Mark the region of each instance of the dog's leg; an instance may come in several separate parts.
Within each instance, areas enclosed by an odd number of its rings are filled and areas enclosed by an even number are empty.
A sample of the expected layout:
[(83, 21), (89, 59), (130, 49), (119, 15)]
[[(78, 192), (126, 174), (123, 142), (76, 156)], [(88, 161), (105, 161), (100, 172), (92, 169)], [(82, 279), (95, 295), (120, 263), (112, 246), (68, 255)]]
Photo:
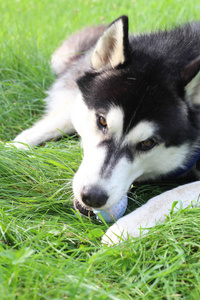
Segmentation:
[(48, 141), (54, 138), (58, 138), (62, 136), (64, 134), (62, 133), (71, 134), (75, 132), (75, 131), (70, 121), (61, 123), (60, 121), (60, 117), (59, 115), (55, 116), (54, 114), (48, 114), (42, 119), (36, 123), (30, 128), (25, 130), (17, 136), (14, 140), (12, 144), (18, 148), (24, 149), (28, 149), (27, 145), (32, 146), (39, 145), (44, 142)]
[[(60, 98), (58, 93), (56, 101), (49, 102), (47, 109), (47, 113), (43, 117), (42, 119), (37, 122), (30, 128), (25, 130), (18, 135), (14, 140), (12, 144), (18, 148), (28, 149), (27, 145), (32, 146), (39, 145), (44, 142), (48, 141), (54, 138), (58, 138), (65, 134), (72, 134), (76, 132), (72, 124), (71, 119), (71, 112), (72, 106), (74, 99), (70, 92), (66, 93), (66, 98), (69, 101), (60, 101), (59, 103)], [(48, 97), (47, 100), (48, 103)]]
[(147, 203), (126, 216), (125, 216), (120, 219), (108, 229), (105, 235), (103, 236), (102, 241), (103, 244), (111, 245), (116, 244), (126, 239), (130, 236), (135, 237), (139, 237), (141, 230), (144, 235), (148, 232), (148, 228), (155, 226), (157, 222), (161, 222), (164, 221), (166, 216), (169, 212), (172, 207), (173, 202), (181, 200), (182, 205), (182, 209), (188, 206), (194, 201), (198, 201), (200, 193), (200, 181), (196, 182), (187, 184), (166, 192), (149, 200)]

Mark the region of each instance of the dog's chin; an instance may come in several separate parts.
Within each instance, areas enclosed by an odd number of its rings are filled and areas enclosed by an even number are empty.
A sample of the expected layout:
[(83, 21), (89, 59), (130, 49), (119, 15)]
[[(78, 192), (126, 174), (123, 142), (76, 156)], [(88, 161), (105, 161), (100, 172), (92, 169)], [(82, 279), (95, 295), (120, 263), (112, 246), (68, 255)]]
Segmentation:
[(80, 212), (80, 214), (85, 215), (83, 216), (91, 217), (95, 216), (94, 212), (93, 212), (92, 208), (91, 208), (84, 206), (81, 204), (80, 203), (77, 199), (75, 199), (74, 204), (76, 210)]

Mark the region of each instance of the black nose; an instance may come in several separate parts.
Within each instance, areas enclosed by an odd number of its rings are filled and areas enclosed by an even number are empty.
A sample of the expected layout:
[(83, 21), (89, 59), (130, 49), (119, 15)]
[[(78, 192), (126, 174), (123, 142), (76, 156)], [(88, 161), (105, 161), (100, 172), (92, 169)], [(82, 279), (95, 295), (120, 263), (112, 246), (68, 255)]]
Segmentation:
[(101, 188), (98, 186), (90, 186), (88, 187), (84, 187), (81, 195), (82, 199), (82, 200), (86, 205), (91, 207), (94, 208), (98, 208), (102, 206), (107, 202), (108, 196), (106, 192)]

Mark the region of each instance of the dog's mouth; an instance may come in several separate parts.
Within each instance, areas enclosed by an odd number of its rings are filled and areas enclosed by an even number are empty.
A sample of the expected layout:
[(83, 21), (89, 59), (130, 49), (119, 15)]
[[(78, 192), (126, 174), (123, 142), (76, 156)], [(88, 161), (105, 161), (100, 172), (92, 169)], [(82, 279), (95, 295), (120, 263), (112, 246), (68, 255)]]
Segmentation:
[(82, 206), (78, 200), (76, 198), (74, 202), (75, 209), (79, 211), (80, 213), (80, 214), (84, 215), (88, 217), (91, 217), (95, 216), (94, 212), (93, 212), (92, 208)]

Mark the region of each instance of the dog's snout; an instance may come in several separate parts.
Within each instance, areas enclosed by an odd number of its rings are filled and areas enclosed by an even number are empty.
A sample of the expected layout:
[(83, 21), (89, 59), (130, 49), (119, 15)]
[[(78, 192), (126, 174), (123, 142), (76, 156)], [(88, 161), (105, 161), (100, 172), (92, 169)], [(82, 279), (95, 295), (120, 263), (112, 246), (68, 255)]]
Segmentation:
[(81, 195), (82, 199), (82, 200), (86, 205), (91, 207), (94, 208), (98, 208), (106, 204), (108, 197), (107, 193), (101, 188), (97, 186), (92, 186), (88, 187), (84, 187)]

